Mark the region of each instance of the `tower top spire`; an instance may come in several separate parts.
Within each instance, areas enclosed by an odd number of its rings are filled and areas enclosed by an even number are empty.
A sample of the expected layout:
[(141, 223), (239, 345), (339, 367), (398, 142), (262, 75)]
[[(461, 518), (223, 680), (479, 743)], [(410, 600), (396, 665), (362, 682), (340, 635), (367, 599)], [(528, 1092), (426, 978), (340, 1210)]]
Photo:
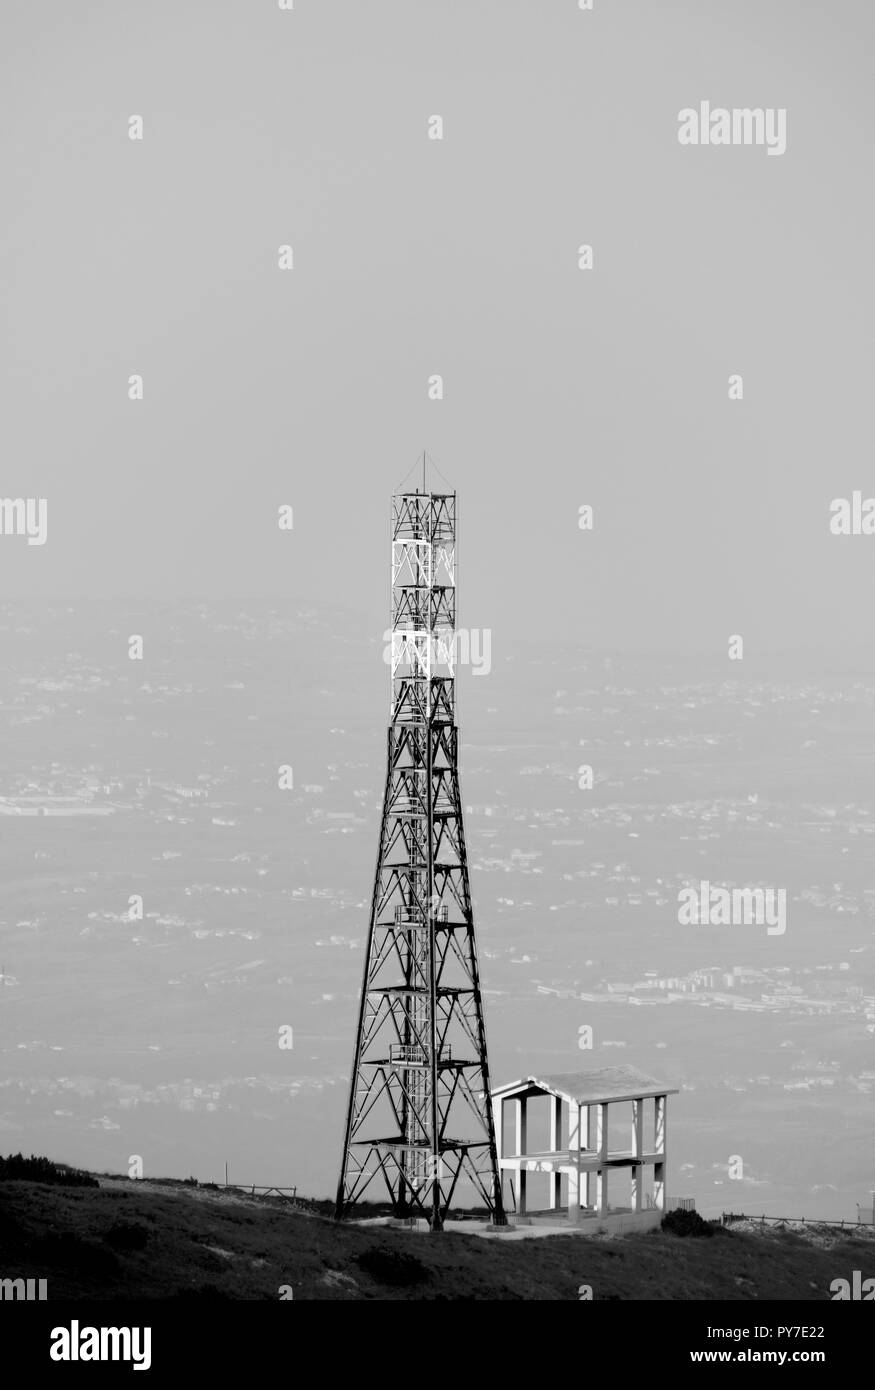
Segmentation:
[(427, 449), (423, 449), (408, 472), (395, 489), (395, 495), (404, 495), (410, 493), (409, 481), (416, 470), (417, 478), (416, 487), (412, 489), (413, 495), (454, 495), (454, 490), (441, 472), (432, 456)]

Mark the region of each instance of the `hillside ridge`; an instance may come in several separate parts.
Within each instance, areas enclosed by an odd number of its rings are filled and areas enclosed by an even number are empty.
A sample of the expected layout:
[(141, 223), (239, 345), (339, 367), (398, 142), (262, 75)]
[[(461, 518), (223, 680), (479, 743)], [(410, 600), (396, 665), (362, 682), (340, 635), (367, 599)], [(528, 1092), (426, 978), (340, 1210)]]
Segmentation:
[(837, 1229), (812, 1224), (798, 1229), (735, 1227), (708, 1239), (678, 1236), (665, 1230), (616, 1236), (554, 1235), (519, 1241), (447, 1231), (437, 1236), (382, 1225), (333, 1222), (328, 1202), (283, 1199), (171, 1179), (133, 1179), (92, 1173), (93, 1185), (70, 1186), (8, 1178), (0, 1180), (0, 1279), (46, 1278), (49, 1300), (205, 1298), (255, 1300), (289, 1298), (311, 1300), (388, 1299), (567, 1300), (582, 1297), (617, 1300), (829, 1300), (834, 1279), (851, 1279), (855, 1269), (875, 1275), (875, 1229), (866, 1226)]

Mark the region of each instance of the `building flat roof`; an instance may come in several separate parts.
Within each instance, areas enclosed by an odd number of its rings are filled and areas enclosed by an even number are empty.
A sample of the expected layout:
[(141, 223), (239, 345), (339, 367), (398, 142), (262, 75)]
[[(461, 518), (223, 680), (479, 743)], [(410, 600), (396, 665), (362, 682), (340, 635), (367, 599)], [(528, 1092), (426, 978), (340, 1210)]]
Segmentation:
[(493, 1097), (506, 1098), (517, 1093), (537, 1090), (580, 1104), (628, 1100), (659, 1095), (677, 1094), (678, 1088), (668, 1086), (628, 1065), (619, 1065), (580, 1071), (532, 1075), (497, 1087), (492, 1090)]

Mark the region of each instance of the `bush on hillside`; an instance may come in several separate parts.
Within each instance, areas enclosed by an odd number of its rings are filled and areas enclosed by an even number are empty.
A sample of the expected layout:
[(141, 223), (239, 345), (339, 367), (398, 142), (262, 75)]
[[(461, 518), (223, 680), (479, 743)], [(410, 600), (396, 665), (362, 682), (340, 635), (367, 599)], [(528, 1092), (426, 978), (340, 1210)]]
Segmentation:
[(673, 1209), (666, 1214), (661, 1223), (661, 1229), (671, 1234), (682, 1237), (688, 1236), (709, 1238), (719, 1234), (729, 1234), (728, 1230), (718, 1223), (707, 1221), (695, 1210)]
[(357, 1262), (362, 1271), (381, 1284), (397, 1287), (408, 1287), (424, 1281), (429, 1277), (429, 1272), (418, 1258), (408, 1252), (385, 1247), (375, 1247), (357, 1256)]
[(44, 1157), (31, 1156), (27, 1158), (21, 1153), (5, 1157), (0, 1156), (0, 1181), (9, 1180), (21, 1180), (56, 1185), (84, 1187), (99, 1187), (98, 1180), (88, 1174), (61, 1164), (57, 1164)]

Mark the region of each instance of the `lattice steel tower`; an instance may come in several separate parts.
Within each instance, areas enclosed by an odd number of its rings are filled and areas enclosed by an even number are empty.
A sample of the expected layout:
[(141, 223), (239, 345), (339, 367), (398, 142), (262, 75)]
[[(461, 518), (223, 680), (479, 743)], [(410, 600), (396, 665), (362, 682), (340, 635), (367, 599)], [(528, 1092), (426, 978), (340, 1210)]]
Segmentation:
[(396, 1216), (426, 1215), (433, 1230), (440, 1230), (454, 1198), (470, 1184), (498, 1225), (504, 1223), (489, 1086), (487, 1050), (458, 777), (458, 731), (455, 720), (456, 571), (456, 494), (424, 491), (395, 493), (392, 503), (392, 558), (391, 697), (384, 800), (336, 1214), (344, 1217), (378, 1175), (384, 1179)]

